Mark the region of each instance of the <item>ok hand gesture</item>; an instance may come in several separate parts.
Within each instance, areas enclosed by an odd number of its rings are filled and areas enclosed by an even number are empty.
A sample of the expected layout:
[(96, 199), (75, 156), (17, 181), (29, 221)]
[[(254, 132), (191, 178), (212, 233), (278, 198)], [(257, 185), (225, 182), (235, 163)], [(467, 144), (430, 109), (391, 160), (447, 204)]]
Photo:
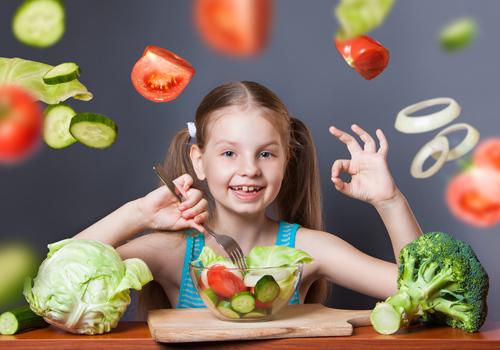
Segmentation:
[[(375, 141), (372, 136), (360, 127), (354, 124), (351, 128), (353, 132), (357, 134), (364, 143), (364, 148), (362, 148), (356, 139), (348, 133), (331, 126), (329, 132), (346, 145), (351, 155), (351, 159), (339, 159), (334, 162), (331, 169), (331, 179), (337, 190), (351, 197), (370, 203), (375, 206), (391, 199), (395, 197), (398, 191), (388, 168), (386, 158), (388, 150), (388, 143), (382, 131), (379, 128), (376, 133), (380, 146), (377, 151)], [(340, 173), (348, 173), (351, 177), (351, 182), (344, 182), (340, 177)]]

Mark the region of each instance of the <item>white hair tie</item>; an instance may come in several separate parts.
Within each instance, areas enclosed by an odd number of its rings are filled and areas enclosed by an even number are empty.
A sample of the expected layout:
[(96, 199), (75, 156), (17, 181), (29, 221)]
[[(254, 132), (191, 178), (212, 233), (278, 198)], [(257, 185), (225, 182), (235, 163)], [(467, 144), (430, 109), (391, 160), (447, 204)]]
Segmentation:
[(188, 143), (190, 144), (194, 144), (196, 139), (196, 127), (194, 122), (188, 122), (187, 125), (188, 130), (189, 134), (189, 138)]

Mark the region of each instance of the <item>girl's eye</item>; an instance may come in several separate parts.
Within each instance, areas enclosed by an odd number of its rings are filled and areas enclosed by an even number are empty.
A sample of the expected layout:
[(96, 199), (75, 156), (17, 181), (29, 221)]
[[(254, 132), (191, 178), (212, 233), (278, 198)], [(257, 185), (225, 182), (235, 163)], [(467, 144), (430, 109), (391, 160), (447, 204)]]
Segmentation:
[(232, 157), (234, 154), (234, 152), (232, 151), (226, 151), (222, 154), (226, 157)]
[(264, 158), (269, 158), (273, 155), (271, 153), (267, 151), (264, 151), (259, 154)]

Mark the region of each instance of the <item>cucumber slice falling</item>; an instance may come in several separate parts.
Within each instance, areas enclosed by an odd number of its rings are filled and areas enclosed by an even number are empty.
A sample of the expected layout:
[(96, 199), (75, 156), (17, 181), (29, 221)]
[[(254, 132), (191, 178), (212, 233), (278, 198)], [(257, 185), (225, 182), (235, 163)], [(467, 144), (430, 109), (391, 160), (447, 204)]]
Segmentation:
[(43, 48), (51, 46), (57, 42), (63, 36), (65, 29), (65, 11), (61, 2), (57, 0), (25, 0), (22, 4), (16, 11), (13, 18), (12, 29), (15, 36), (20, 42), (34, 47)]
[(69, 130), (71, 134), (76, 140), (89, 147), (94, 148), (103, 149), (112, 145), (115, 141), (117, 137), (118, 128), (114, 121), (102, 115), (91, 113), (78, 113), (72, 118)]
[(71, 107), (63, 103), (52, 105), (47, 108), (44, 113), (45, 117), (44, 119), (43, 132), (44, 141), (49, 147), (58, 149), (67, 147), (76, 142), (76, 140), (69, 131), (71, 121), (76, 113)]
[(46, 84), (50, 85), (54, 85), (67, 82), (74, 80), (78, 78), (80, 74), (80, 70), (77, 64), (72, 62), (66, 62), (68, 63), (63, 63), (56, 66), (50, 70), (43, 76), (43, 80)]

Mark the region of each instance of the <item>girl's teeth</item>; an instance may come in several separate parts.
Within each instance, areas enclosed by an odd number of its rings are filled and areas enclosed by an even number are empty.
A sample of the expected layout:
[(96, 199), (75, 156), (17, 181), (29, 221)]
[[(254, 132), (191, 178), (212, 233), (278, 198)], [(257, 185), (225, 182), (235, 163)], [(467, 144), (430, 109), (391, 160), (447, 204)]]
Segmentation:
[(242, 187), (243, 191), (248, 192), (248, 187), (246, 186), (244, 186)]

